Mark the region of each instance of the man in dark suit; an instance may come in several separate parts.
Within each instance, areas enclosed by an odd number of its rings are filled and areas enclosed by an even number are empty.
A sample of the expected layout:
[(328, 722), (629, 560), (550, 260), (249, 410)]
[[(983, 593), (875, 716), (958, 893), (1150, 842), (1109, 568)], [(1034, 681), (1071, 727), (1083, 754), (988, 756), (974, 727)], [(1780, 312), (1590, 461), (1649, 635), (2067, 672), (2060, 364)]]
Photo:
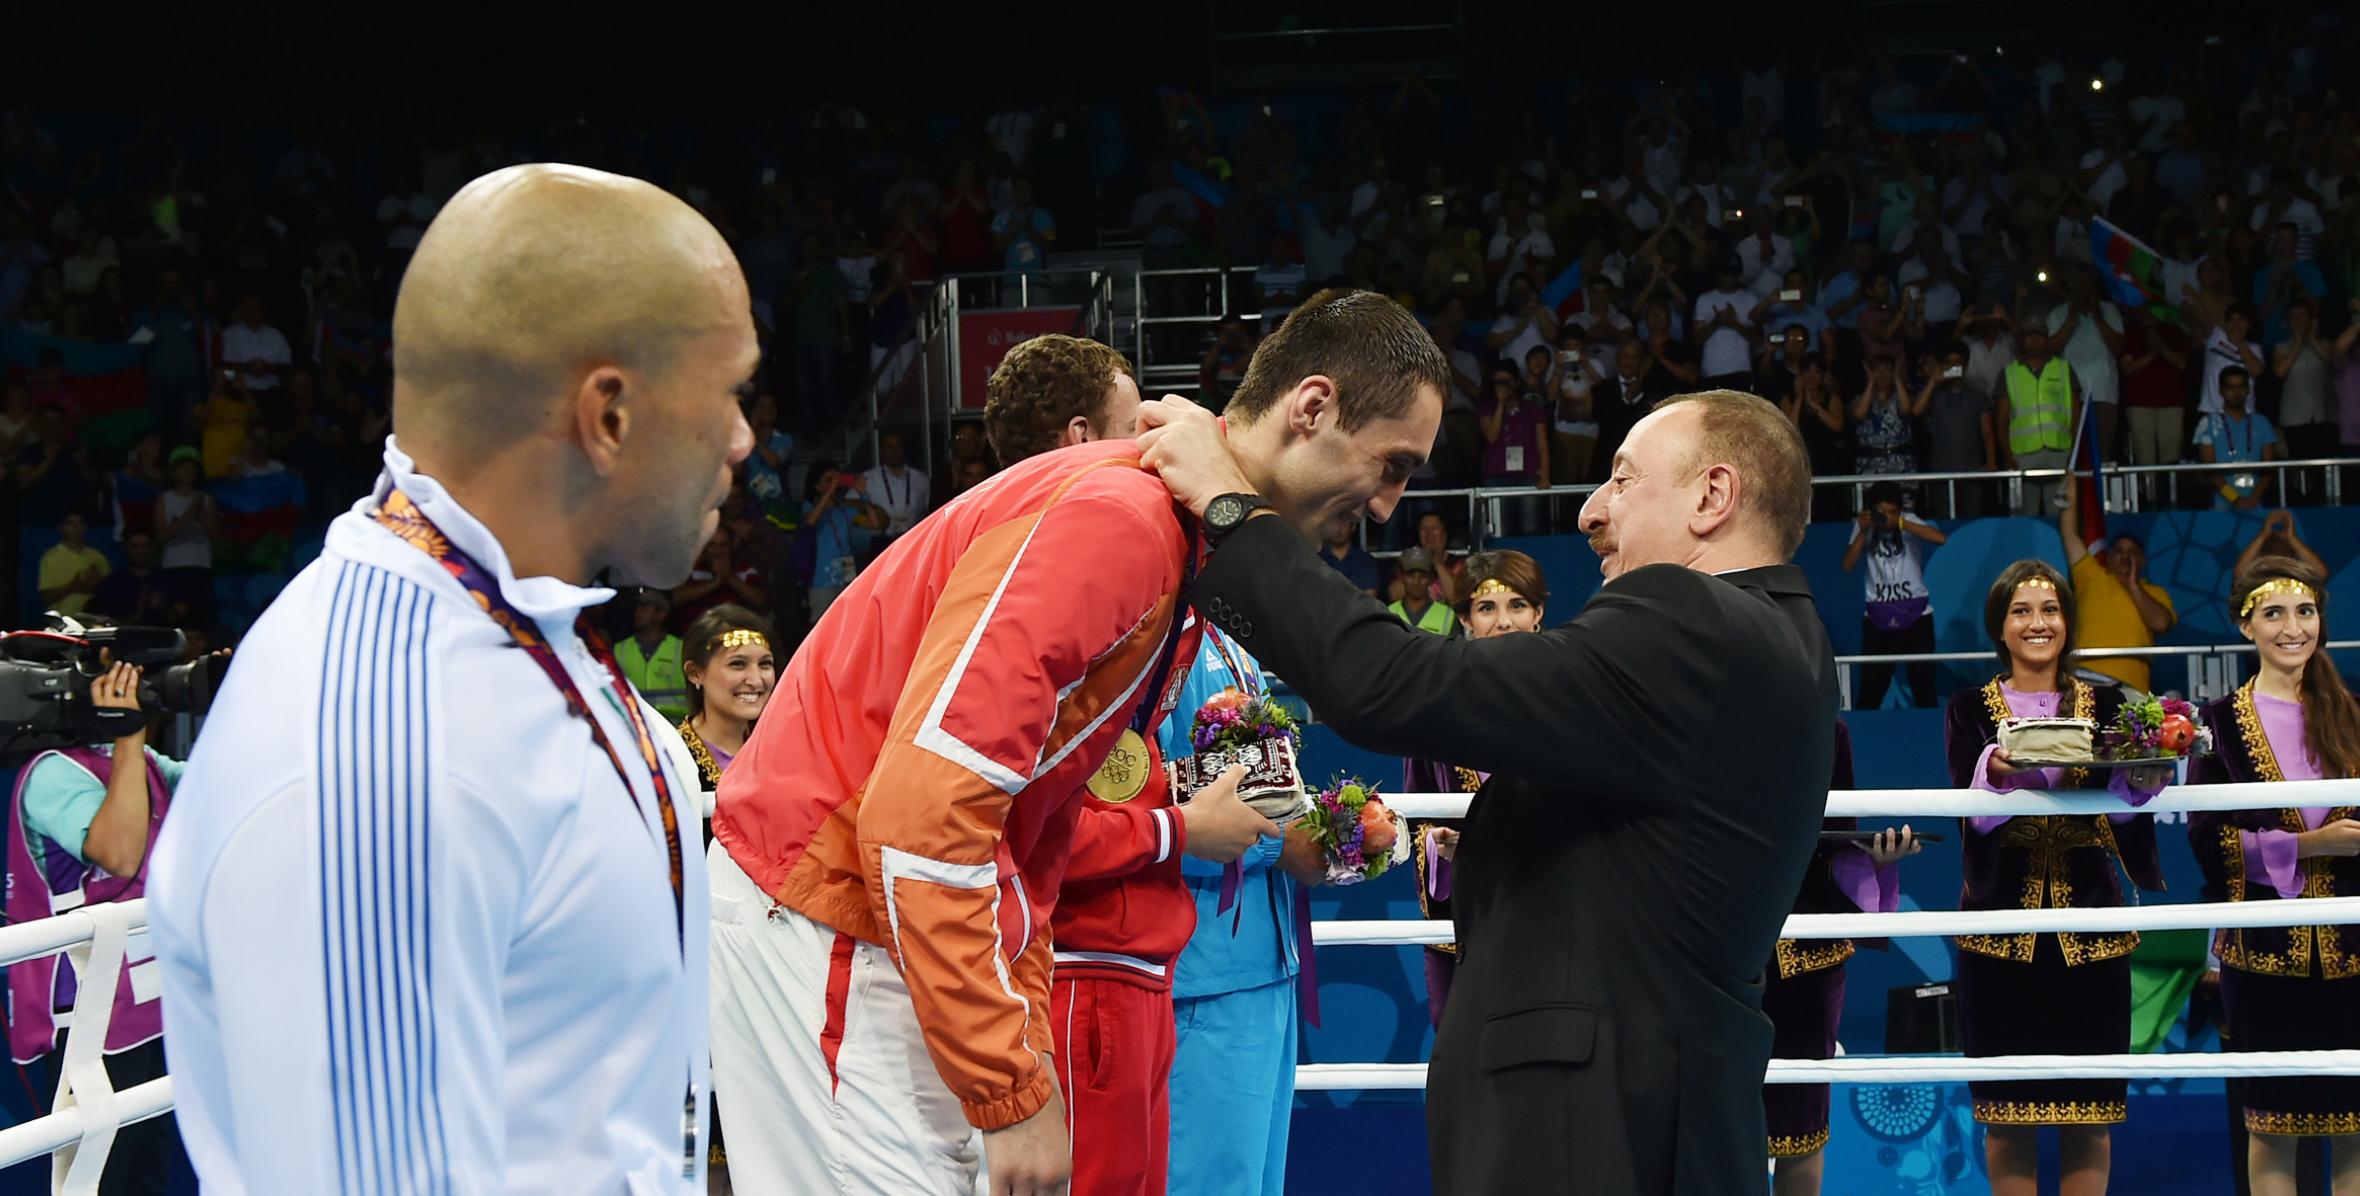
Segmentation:
[(1616, 371), (1593, 387), (1593, 410), (1600, 429), (1588, 481), (1603, 482), (1611, 471), (1614, 455), (1624, 443), (1631, 428), (1650, 411), (1654, 403), (1672, 392), (1657, 381), (1658, 370), (1652, 367), (1640, 342), (1627, 339), (1616, 348)]
[(1192, 405), (1169, 399), (1142, 409), (1143, 457), (1203, 520), (1213, 550), (1190, 596), (1196, 607), (1286, 678), (1347, 741), (1402, 755), (1448, 759), (1492, 774), (1473, 804), (1457, 856), (1455, 926), (1463, 957), (1429, 1071), (1429, 1133), (1437, 1193), (1758, 1194), (1765, 1174), (1760, 1087), (1773, 1037), (1760, 1008), (1763, 969), (1814, 850), (1830, 774), (1837, 689), (1829, 646), (1802, 572), (1788, 563), (1807, 522), (1810, 473), (1798, 432), (1761, 399), (1724, 390), (1677, 399), (1638, 422), (1581, 515), (1608, 582), (1571, 622), (1535, 636), (1451, 641), (1409, 630), (1328, 568), (1284, 521), (1259, 517), (1215, 425)]

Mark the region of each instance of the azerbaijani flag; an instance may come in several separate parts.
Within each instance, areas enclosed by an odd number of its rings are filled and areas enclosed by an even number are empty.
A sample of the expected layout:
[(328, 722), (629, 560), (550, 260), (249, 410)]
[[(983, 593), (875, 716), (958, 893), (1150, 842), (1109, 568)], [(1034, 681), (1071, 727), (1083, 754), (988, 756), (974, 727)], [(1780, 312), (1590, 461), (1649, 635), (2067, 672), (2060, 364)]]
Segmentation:
[(1578, 256), (1539, 293), (1539, 301), (1562, 319), (1581, 310), (1587, 300), (1583, 290), (1581, 263)]
[(2101, 551), (2106, 543), (2106, 522), (2100, 446), (2094, 417), (2094, 404), (2083, 402), (2081, 406), (2081, 426), (2077, 432), (2074, 459), (2070, 469), (2074, 471), (2068, 481), (2073, 485), (2081, 540), (2091, 551)]
[(2160, 277), (2161, 257), (2149, 246), (2102, 218), (2093, 218), (2089, 235), (2089, 243), (2094, 266), (2110, 297), (2122, 305), (2170, 310)]
[(16, 326), (0, 326), (0, 372), (32, 372), (43, 349), (58, 349), (78, 410), (71, 413), (76, 421), (146, 407), (149, 401), (145, 346), (119, 342), (80, 341), (35, 332)]
[(220, 512), (220, 530), (216, 545), (216, 569), (241, 567), (268, 572), (283, 568), (288, 560), (293, 535), (307, 497), (302, 477), (290, 470), (208, 482), (205, 488), (214, 497)]

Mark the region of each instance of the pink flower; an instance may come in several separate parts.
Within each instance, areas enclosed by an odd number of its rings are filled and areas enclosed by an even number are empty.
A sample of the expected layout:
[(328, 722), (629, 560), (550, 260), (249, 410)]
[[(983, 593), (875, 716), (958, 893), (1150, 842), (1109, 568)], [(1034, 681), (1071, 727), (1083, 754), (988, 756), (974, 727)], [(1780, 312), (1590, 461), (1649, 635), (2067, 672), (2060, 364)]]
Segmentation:
[(1218, 711), (1228, 713), (1234, 722), (1240, 716), (1249, 703), (1249, 697), (1241, 690), (1233, 687), (1225, 689), (1206, 702), (1203, 709), (1208, 714)]

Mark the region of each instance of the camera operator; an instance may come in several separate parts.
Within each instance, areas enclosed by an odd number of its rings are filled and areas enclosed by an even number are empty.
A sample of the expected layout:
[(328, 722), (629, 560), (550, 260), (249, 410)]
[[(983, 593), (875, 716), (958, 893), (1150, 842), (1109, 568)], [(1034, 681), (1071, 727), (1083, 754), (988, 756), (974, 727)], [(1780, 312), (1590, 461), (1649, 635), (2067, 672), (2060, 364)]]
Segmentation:
[[(19, 772), (7, 846), (6, 914), (10, 924), (22, 924), (90, 904), (125, 901), (144, 896), (148, 858), (184, 764), (149, 749), (139, 694), (141, 670), (127, 663), (113, 663), (89, 685), (92, 705), (99, 711), (131, 712), (106, 717), (125, 728), (107, 744), (42, 752)], [(104, 1047), (110, 1080), (118, 1091), (165, 1074), (157, 966), (141, 935), (132, 940), (118, 983)], [(55, 954), (9, 967), (11, 1056), (22, 1065), (57, 1050), (62, 1041), (56, 1012), (73, 1008), (75, 974)], [(122, 1129), (109, 1156), (101, 1191), (163, 1193), (179, 1146), (169, 1115)], [(116, 768), (123, 761), (139, 761), (139, 768)]]

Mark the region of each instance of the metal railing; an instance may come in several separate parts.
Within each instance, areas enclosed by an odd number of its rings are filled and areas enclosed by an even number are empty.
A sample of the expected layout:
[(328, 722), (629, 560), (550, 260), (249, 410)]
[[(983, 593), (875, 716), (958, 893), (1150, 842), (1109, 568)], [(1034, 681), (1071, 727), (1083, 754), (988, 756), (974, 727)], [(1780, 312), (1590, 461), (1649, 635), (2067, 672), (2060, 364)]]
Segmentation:
[[(2008, 510), (2022, 510), (2024, 486), (2042, 484), (2058, 485), (2080, 473), (2061, 469), (2022, 469), (2010, 471), (1944, 472), (1814, 476), (1813, 489), (1850, 487), (1853, 510), (1864, 505), (1866, 488), (1880, 482), (1894, 482), (1904, 487), (1940, 483), (1949, 485), (1953, 511), (1958, 483), (2002, 484), (2007, 488)], [(1498, 533), (1501, 520), (1500, 502), (1510, 499), (1583, 499), (1600, 487), (1594, 483), (1572, 483), (1563, 485), (1503, 487), (1484, 486), (1426, 489), (1413, 486), (1402, 495), (1405, 507), (1437, 499), (1466, 499), (1466, 535), (1477, 549)], [(2326, 474), (2325, 505), (2342, 505), (2341, 469), (2360, 468), (2360, 458), (2311, 458), (2257, 463), (2208, 464), (2204, 463), (2107, 467), (2102, 476), (2110, 482), (2160, 476), (2171, 480), (2171, 501), (2176, 504), (2176, 480), (2181, 474), (2200, 473), (2219, 475), (2271, 472), (2279, 476), (2278, 493), (2285, 494), (2284, 474), (2296, 470), (2320, 470)], [(2108, 485), (2108, 513), (2139, 513), (2142, 509), (2138, 485)], [(1362, 530), (1364, 547), (1378, 556), (1396, 556), (1398, 550), (1369, 547), (1365, 523)]]
[(947, 274), (932, 282), (909, 333), (871, 371), (864, 392), (839, 430), (845, 461), (866, 460), (872, 463), (882, 459), (879, 442), (887, 425), (915, 402), (920, 469), (934, 475), (935, 423), (961, 416), (959, 314), (964, 311), (1073, 306), (1081, 310), (1077, 332), (1111, 343), (1114, 321), (1115, 277), (1103, 270), (1051, 267), (1035, 272), (968, 272)]
[[(2106, 684), (2113, 679), (2089, 672), (2091, 662), (2123, 657), (2154, 658), (2179, 657), (2185, 659), (2189, 681), (2179, 692), (2198, 704), (2218, 698), (2243, 682), (2242, 657), (2256, 653), (2252, 643), (2106, 648), (2083, 648), (2076, 661), (2082, 672)], [(1864, 666), (1933, 663), (1948, 664), (1981, 662), (1997, 666), (1997, 658), (1993, 650), (1882, 655), (1862, 654), (1834, 656), (1838, 671), (1841, 709), (1853, 710), (1854, 686), (1853, 671)], [(1264, 670), (1264, 688), (1282, 696), (1298, 696), (1280, 675)], [(2360, 650), (2360, 640), (2341, 640), (2321, 644), (2323, 651)], [(1309, 711), (1307, 721), (1317, 723), (1316, 711)]]
[(0, 928), (0, 964), (11, 965), (64, 952), (77, 980), (75, 1005), (69, 1020), (52, 1112), (0, 1130), (0, 1168), (45, 1155), (52, 1157), (52, 1191), (63, 1196), (88, 1196), (96, 1192), (107, 1156), (120, 1128), (167, 1113), (172, 1108), (172, 1082), (168, 1075), (117, 1091), (106, 1072), (104, 1048), (131, 936), (146, 929), (145, 898), (116, 903), (88, 905), (57, 916)]
[[(2169, 645), (2113, 648), (2083, 647), (2078, 650), (2076, 664), (2087, 674), (2094, 662), (2120, 658), (2184, 658), (2188, 680), (2180, 692), (2199, 705), (2225, 694), (2242, 682), (2243, 672), (2240, 656), (2251, 656), (2257, 649), (2249, 642), (2208, 645)], [(1856, 667), (1877, 665), (1896, 666), (1912, 663), (1963, 663), (1980, 662), (1996, 666), (1998, 659), (1992, 650), (1976, 651), (1837, 656), (1842, 709), (1853, 709), (1853, 671)], [(2360, 649), (2360, 640), (2342, 640), (2322, 643), (2321, 650), (2336, 651)]]
[[(1143, 384), (1154, 386), (1184, 384), (1193, 390), (1201, 363), (1202, 343), (1192, 344), (1191, 355), (1184, 361), (1157, 360), (1150, 332), (1154, 329), (1182, 329), (1190, 327), (1216, 327), (1224, 318), (1259, 319), (1260, 309), (1247, 310), (1238, 300), (1238, 277), (1250, 280), (1260, 266), (1211, 266), (1137, 271), (1131, 276), (1134, 309), (1133, 358)], [(1201, 292), (1202, 301), (1185, 305), (1196, 310), (1179, 314), (1151, 314), (1150, 291), (1184, 288), (1188, 279), (1208, 280), (1211, 285)]]

